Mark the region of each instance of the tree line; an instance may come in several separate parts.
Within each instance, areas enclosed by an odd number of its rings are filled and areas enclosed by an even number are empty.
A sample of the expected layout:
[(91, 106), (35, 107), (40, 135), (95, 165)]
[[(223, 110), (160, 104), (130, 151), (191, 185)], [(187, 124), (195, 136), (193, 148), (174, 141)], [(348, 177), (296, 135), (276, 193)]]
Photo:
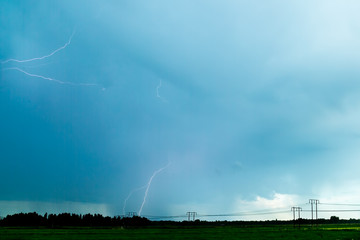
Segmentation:
[(97, 226), (102, 227), (107, 226), (111, 227), (118, 226), (126, 227), (137, 226), (145, 226), (149, 225), (150, 221), (146, 218), (135, 216), (131, 217), (127, 217), (113, 216), (115, 217), (104, 216), (100, 214), (84, 214), (86, 215), (78, 214), (63, 213), (59, 214), (47, 214), (41, 215), (35, 212), (30, 213), (20, 213), (6, 216), (6, 217), (0, 220), (0, 226), (41, 226), (48, 227), (71, 226), (84, 226), (95, 227)]
[(325, 224), (360, 223), (360, 219), (339, 219), (339, 217), (333, 216), (329, 219), (321, 219), (313, 220), (309, 219), (285, 220), (247, 221), (237, 220), (239, 221), (202, 221), (198, 220), (192, 221), (183, 221), (179, 222), (175, 221), (151, 221), (146, 218), (137, 216), (127, 217), (113, 216), (115, 217), (104, 216), (100, 214), (72, 214), (68, 213), (54, 214), (47, 214), (41, 215), (35, 212), (30, 213), (20, 213), (6, 216), (5, 218), (0, 219), (0, 226), (18, 226), (41, 227), (49, 227), (51, 228), (72, 226), (77, 227), (133, 227), (156, 226), (167, 226), (171, 225), (178, 226), (192, 226), (196, 225), (211, 226), (222, 226), (226, 225), (231, 226), (265, 225), (281, 225), (298, 224), (302, 225)]

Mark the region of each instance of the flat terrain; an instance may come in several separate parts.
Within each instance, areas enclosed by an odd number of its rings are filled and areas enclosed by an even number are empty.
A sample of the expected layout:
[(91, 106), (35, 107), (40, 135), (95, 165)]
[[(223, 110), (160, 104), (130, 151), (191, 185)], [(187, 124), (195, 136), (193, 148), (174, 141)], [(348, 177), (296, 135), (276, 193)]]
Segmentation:
[(0, 227), (0, 239), (12, 240), (13, 239), (35, 239), (40, 240), (51, 239), (101, 239), (105, 240), (112, 239), (202, 239), (244, 239), (248, 240), (255, 239), (307, 239), (311, 240), (318, 239), (336, 240), (337, 239), (360, 240), (360, 225), (324, 225), (316, 228), (306, 227), (302, 227), (301, 229), (293, 228), (293, 226), (268, 226), (264, 227), (260, 226), (239, 227), (231, 226), (205, 227), (201, 226), (187, 227), (178, 227), (174, 226), (135, 228), (131, 229), (115, 228), (61, 228), (57, 229), (43, 228), (30, 228), (22, 227), (18, 228), (12, 227)]

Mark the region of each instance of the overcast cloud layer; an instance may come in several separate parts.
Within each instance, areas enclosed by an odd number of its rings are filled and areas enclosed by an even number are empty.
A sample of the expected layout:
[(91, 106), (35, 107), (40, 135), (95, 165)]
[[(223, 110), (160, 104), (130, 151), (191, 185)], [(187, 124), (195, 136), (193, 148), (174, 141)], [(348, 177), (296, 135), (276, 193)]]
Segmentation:
[[(70, 43), (49, 58), (21, 63), (13, 61), (1, 63), (0, 96), (0, 207), (0, 212), (30, 211), (28, 205), (39, 211), (62, 211), (72, 204), (68, 211), (98, 211), (110, 215), (123, 214), (124, 201), (132, 190), (146, 185), (153, 173), (170, 162), (169, 166), (153, 178), (142, 213), (146, 215), (184, 215), (188, 211), (196, 211), (200, 214), (217, 214), (252, 211), (263, 209), (288, 209), (290, 213), (280, 216), (257, 216), (252, 218), (292, 218), (290, 207), (307, 203), (309, 198), (318, 198), (320, 202), (349, 203), (360, 202), (359, 184), (360, 102), (360, 3), (356, 1), (161, 1), (90, 1), (0, 0), (0, 60), (15, 59), (22, 60), (45, 56), (66, 44), (73, 33)], [(139, 212), (145, 193), (144, 188), (133, 192), (126, 204), (126, 212)], [(46, 210), (38, 208), (38, 202), (46, 202)], [(339, 217), (360, 217), (358, 213), (351, 215), (347, 213)]]

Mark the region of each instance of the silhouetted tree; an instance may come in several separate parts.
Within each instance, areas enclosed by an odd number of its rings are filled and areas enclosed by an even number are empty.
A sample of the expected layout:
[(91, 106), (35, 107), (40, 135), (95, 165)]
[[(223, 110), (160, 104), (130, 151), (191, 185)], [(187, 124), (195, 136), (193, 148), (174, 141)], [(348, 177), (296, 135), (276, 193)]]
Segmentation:
[(338, 223), (340, 221), (339, 217), (335, 216), (331, 216), (330, 218), (330, 222), (333, 223)]

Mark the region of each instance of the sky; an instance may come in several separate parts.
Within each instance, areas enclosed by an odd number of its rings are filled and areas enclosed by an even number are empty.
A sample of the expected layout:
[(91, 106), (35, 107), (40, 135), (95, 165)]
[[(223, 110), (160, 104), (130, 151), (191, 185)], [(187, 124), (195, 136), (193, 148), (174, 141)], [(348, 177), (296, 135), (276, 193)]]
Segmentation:
[[(112, 216), (135, 212), (143, 216), (185, 216), (188, 211), (197, 212), (199, 218), (206, 220), (229, 219), (292, 219), (291, 207), (300, 206), (305, 210), (310, 210), (309, 199), (318, 199), (322, 210), (346, 209), (357, 210), (360, 206), (330, 204), (360, 204), (359, 174), (360, 114), (360, 2), (353, 0), (251, 1), (177, 0), (173, 1), (159, 0), (50, 1), (44, 0), (0, 0), (0, 170), (0, 216), (20, 212), (36, 211), (40, 213), (51, 212), (99, 213)], [(360, 212), (321, 212), (318, 217), (360, 218)], [(302, 217), (311, 218), (309, 211), (304, 211)]]

